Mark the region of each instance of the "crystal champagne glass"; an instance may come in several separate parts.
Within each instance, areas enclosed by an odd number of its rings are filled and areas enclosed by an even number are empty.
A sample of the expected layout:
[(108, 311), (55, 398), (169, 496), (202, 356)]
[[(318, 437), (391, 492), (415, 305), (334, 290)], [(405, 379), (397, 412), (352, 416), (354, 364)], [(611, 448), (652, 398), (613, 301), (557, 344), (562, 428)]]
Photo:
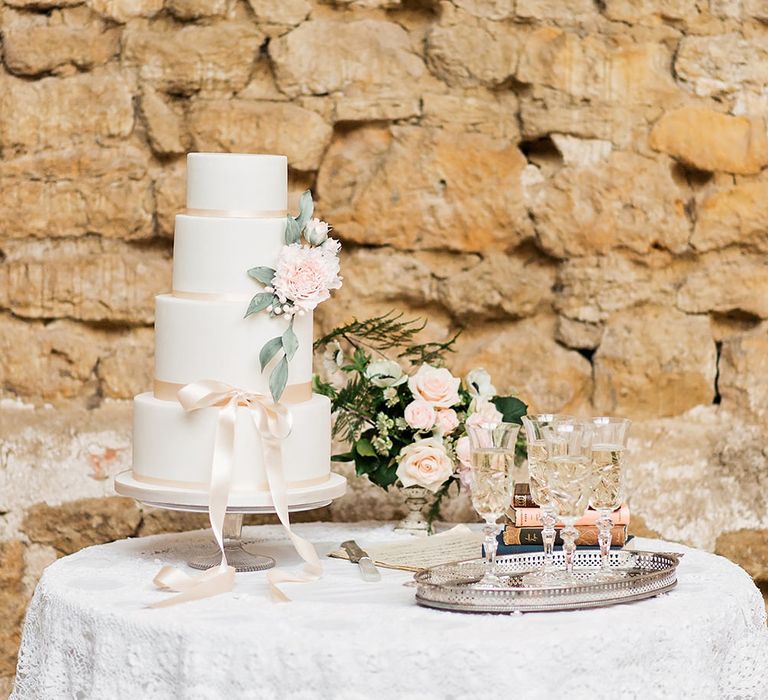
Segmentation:
[(557, 575), (553, 562), (553, 553), (556, 536), (555, 526), (557, 521), (556, 505), (552, 498), (546, 479), (547, 451), (543, 433), (544, 428), (557, 422), (572, 423), (575, 417), (564, 414), (535, 414), (522, 417), (526, 437), (529, 480), (532, 499), (541, 509), (542, 536), (544, 551), (544, 561), (542, 567), (536, 571), (523, 576), (522, 581), (524, 585), (545, 585), (556, 582)]
[(623, 497), (624, 459), (631, 421), (622, 418), (603, 416), (593, 418), (592, 464), (595, 477), (594, 487), (590, 499), (590, 506), (599, 512), (598, 522), (598, 539), (600, 547), (600, 566), (599, 579), (606, 580), (620, 578), (621, 574), (610, 570), (609, 560), (613, 523), (612, 514), (615, 509), (620, 507)]
[(564, 524), (561, 534), (565, 559), (565, 573), (561, 580), (566, 583), (573, 581), (574, 563), (576, 543), (579, 533), (574, 524), (583, 516), (588, 504), (594, 481), (591, 450), (592, 436), (592, 424), (582, 421), (575, 421), (567, 423), (555, 423), (544, 427), (543, 433), (548, 456), (546, 464), (546, 480), (559, 516)]
[(497, 536), (499, 529), (497, 522), (510, 506), (514, 485), (513, 474), (516, 440), (520, 428), (518, 424), (500, 422), (474, 425), (467, 428), (470, 443), (471, 461), (470, 480), (472, 504), (477, 513), (485, 520), (484, 532), (485, 572), (478, 585), (484, 587), (498, 587), (503, 585), (496, 571)]

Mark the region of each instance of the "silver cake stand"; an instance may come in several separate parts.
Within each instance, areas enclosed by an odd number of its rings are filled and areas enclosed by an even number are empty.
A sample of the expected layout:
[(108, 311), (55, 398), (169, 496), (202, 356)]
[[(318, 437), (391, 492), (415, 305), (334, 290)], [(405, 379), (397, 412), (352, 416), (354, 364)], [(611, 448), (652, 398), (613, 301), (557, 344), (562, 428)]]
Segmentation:
[[(237, 572), (249, 572), (266, 570), (275, 566), (275, 560), (271, 557), (249, 550), (242, 536), (243, 518), (245, 514), (276, 514), (269, 494), (265, 492), (235, 492), (230, 497), (223, 529), (224, 549), (228, 564), (234, 567)], [(191, 489), (173, 489), (136, 480), (129, 470), (115, 476), (115, 489), (118, 494), (134, 498), (145, 506), (173, 511), (208, 513), (208, 492)], [(329, 481), (322, 485), (289, 490), (287, 495), (289, 513), (313, 510), (326, 506), (346, 492), (346, 479), (332, 472)], [(222, 556), (216, 545), (210, 552), (196, 556), (187, 561), (188, 566), (202, 571), (219, 565)]]

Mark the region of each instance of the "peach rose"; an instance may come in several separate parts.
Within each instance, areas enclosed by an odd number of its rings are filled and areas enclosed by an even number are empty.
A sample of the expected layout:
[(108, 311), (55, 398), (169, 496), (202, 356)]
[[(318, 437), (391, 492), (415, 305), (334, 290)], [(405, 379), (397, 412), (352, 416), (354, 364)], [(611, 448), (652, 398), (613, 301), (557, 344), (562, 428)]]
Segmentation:
[(468, 489), (471, 485), (471, 457), (470, 440), (468, 436), (464, 435), (456, 441), (455, 448), (456, 454), (459, 464), (457, 467), (457, 473), (462, 485)]
[(436, 419), (436, 412), (432, 405), (422, 400), (416, 399), (407, 405), (404, 412), (404, 417), (409, 426), (418, 431), (426, 431), (431, 429), (435, 423)]
[(503, 418), (503, 414), (497, 410), (494, 404), (489, 401), (478, 401), (474, 412), (469, 417), (466, 422), (467, 426), (472, 426), (484, 424), (496, 424), (502, 422)]
[(403, 486), (407, 487), (417, 485), (425, 488), (435, 493), (453, 473), (453, 463), (446, 452), (441, 440), (433, 437), (417, 441), (403, 448), (400, 453), (398, 467), (396, 473)]
[(447, 435), (454, 431), (459, 425), (459, 421), (456, 412), (452, 409), (441, 409), (437, 411), (435, 423), (437, 430), (443, 435)]
[(438, 408), (447, 408), (459, 402), (460, 398), (458, 393), (460, 379), (455, 377), (445, 368), (437, 368), (423, 364), (415, 374), (409, 378), (408, 385), (415, 398), (423, 400)]

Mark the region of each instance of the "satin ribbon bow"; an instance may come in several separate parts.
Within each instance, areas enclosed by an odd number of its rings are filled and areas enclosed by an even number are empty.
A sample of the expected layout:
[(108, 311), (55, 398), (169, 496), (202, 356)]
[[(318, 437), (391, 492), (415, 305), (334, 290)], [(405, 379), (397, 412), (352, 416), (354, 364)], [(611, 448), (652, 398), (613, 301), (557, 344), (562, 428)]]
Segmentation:
[(293, 426), (292, 416), (287, 408), (262, 394), (240, 390), (222, 382), (207, 380), (188, 384), (178, 391), (177, 398), (186, 412), (219, 406), (209, 490), (209, 518), (214, 535), (222, 554), (220, 565), (197, 576), (191, 576), (170, 566), (163, 567), (153, 581), (159, 588), (178, 592), (178, 595), (149, 606), (162, 607), (232, 591), (235, 569), (228, 565), (224, 551), (223, 528), (232, 479), (237, 411), (240, 405), (247, 407), (261, 439), (267, 481), (275, 510), (297, 552), (305, 562), (303, 573), (292, 573), (274, 569), (267, 576), (273, 598), (282, 601), (290, 600), (276, 585), (283, 582), (303, 582), (315, 580), (322, 574), (322, 565), (313, 546), (291, 530), (288, 511), (287, 488), (282, 459), (282, 441), (289, 436)]

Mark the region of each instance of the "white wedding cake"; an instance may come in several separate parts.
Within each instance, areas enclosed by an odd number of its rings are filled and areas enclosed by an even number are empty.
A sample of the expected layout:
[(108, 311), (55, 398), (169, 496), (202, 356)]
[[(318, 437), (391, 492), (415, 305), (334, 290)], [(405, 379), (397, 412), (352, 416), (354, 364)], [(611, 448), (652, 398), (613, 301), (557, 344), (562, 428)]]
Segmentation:
[[(154, 389), (134, 398), (133, 455), (132, 472), (116, 482), (118, 491), (138, 498), (137, 492), (163, 491), (166, 502), (174, 490), (208, 492), (219, 416), (223, 403), (189, 411), (179, 402), (178, 391), (187, 385), (208, 380), (224, 383), (242, 392), (270, 397), (270, 373), (280, 361), (275, 354), (262, 372), (260, 349), (292, 326), (295, 341), (280, 402), (290, 411), (291, 433), (281, 442), (283, 475), (293, 504), (313, 501), (315, 488), (327, 487), (330, 474), (331, 422), (329, 398), (312, 393), (313, 325), (312, 311), (275, 304), (263, 313), (246, 314), (251, 299), (264, 288), (248, 272), (249, 268), (274, 269), (286, 245), (287, 205), (287, 158), (280, 155), (193, 153), (187, 157), (187, 210), (176, 216), (175, 227), (172, 292), (156, 296)], [(259, 494), (268, 494), (262, 437), (247, 405), (237, 406), (229, 492), (243, 502), (259, 502)]]

